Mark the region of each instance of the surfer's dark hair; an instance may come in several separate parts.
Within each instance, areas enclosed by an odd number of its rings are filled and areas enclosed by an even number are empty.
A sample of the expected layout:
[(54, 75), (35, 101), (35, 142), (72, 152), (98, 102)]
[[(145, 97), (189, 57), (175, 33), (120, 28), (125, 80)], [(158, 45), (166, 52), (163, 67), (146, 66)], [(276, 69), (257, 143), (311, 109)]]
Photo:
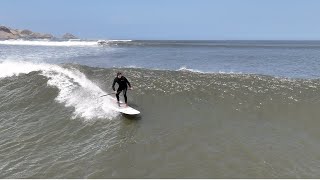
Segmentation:
[(121, 72), (117, 72), (117, 76), (121, 75), (122, 73)]

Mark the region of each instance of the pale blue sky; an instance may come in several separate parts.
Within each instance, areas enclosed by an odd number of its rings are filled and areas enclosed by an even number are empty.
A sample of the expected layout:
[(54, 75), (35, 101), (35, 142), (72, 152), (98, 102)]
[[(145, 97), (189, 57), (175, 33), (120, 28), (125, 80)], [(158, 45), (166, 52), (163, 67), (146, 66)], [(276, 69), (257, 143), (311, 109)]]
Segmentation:
[(285, 40), (289, 39), (296, 40), (320, 40), (320, 0), (86, 0), (0, 0), (0, 24), (10, 26), (16, 28), (27, 28), (35, 31), (52, 33), (56, 35), (60, 35), (66, 32), (70, 32), (81, 37), (88, 38), (131, 39), (185, 39), (214, 40), (246, 39), (250, 40), (255, 39), (269, 40), (278, 39)]

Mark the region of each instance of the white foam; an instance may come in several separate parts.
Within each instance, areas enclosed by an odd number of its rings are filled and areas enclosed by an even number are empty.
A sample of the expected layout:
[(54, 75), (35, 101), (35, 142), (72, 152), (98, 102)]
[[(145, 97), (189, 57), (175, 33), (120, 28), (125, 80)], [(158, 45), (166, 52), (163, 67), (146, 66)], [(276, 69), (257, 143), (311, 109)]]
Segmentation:
[(13, 76), (18, 75), (22, 73), (29, 73), (35, 71), (41, 71), (41, 74), (49, 79), (47, 83), (51, 86), (55, 87), (59, 89), (59, 93), (55, 100), (61, 103), (65, 104), (66, 107), (74, 107), (74, 117), (81, 117), (86, 119), (101, 118), (106, 118), (111, 119), (117, 116), (119, 114), (116, 112), (111, 110), (110, 107), (114, 104), (110, 98), (101, 98), (100, 96), (106, 93), (95, 84), (91, 81), (87, 79), (85, 75), (79, 71), (75, 69), (69, 69), (63, 68), (57, 65), (54, 65), (42, 63), (20, 62), (5, 61), (0, 64), (0, 78)]
[(108, 40), (106, 41), (113, 42), (131, 42), (133, 40)]
[(40, 40), (42, 41), (36, 40), (32, 41), (22, 40), (3, 40), (5, 41), (0, 41), (0, 44), (5, 45), (18, 45), (35, 46), (98, 46), (97, 42), (95, 41), (50, 41)]
[(206, 71), (202, 71), (195, 69), (188, 68), (185, 66), (180, 67), (177, 71), (186, 71), (198, 73), (202, 73), (211, 74), (215, 73), (224, 74), (244, 74), (241, 72), (236, 72), (230, 71), (228, 72), (219, 70), (218, 72), (214, 72), (212, 71), (210, 72)]
[[(41, 40), (34, 40), (30, 41), (26, 40), (2, 40), (4, 41), (0, 41), (0, 44), (5, 45), (16, 45), (35, 46), (68, 46), (66, 47), (75, 46), (80, 46), (78, 47), (85, 46), (97, 46), (98, 48), (98, 41), (84, 41), (80, 40), (74, 41), (76, 40), (63, 41), (59, 41)], [(128, 42), (132, 40), (102, 40), (106, 42), (106, 43), (111, 42)]]
[(206, 73), (199, 70), (187, 68), (188, 67), (184, 66), (182, 67), (181, 67), (177, 70), (180, 71), (187, 71), (199, 73)]

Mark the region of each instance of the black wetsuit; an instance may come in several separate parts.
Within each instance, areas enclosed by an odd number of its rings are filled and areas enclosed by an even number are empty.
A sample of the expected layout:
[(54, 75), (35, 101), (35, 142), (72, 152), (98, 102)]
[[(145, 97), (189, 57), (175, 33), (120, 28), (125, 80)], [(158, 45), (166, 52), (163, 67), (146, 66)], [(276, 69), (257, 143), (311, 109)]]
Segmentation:
[(121, 92), (122, 90), (123, 92), (123, 94), (125, 99), (125, 103), (127, 103), (127, 98), (126, 94), (128, 86), (127, 86), (128, 84), (131, 89), (131, 87), (130, 82), (123, 76), (120, 78), (116, 77), (113, 82), (112, 87), (112, 88), (115, 92), (115, 83), (118, 83), (119, 87), (118, 87), (116, 95), (118, 101), (119, 103), (119, 95)]

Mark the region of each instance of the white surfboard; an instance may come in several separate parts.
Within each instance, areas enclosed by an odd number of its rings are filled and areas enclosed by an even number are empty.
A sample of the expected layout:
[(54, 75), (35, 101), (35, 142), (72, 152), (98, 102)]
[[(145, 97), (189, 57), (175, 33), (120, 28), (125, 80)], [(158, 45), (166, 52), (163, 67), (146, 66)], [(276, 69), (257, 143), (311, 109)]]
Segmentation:
[(129, 106), (126, 106), (126, 104), (120, 101), (120, 108), (115, 98), (111, 97), (108, 98), (112, 99), (113, 105), (112, 107), (111, 105), (111, 108), (112, 110), (120, 112), (124, 114), (131, 115), (135, 115), (140, 114), (140, 111), (137, 110)]

